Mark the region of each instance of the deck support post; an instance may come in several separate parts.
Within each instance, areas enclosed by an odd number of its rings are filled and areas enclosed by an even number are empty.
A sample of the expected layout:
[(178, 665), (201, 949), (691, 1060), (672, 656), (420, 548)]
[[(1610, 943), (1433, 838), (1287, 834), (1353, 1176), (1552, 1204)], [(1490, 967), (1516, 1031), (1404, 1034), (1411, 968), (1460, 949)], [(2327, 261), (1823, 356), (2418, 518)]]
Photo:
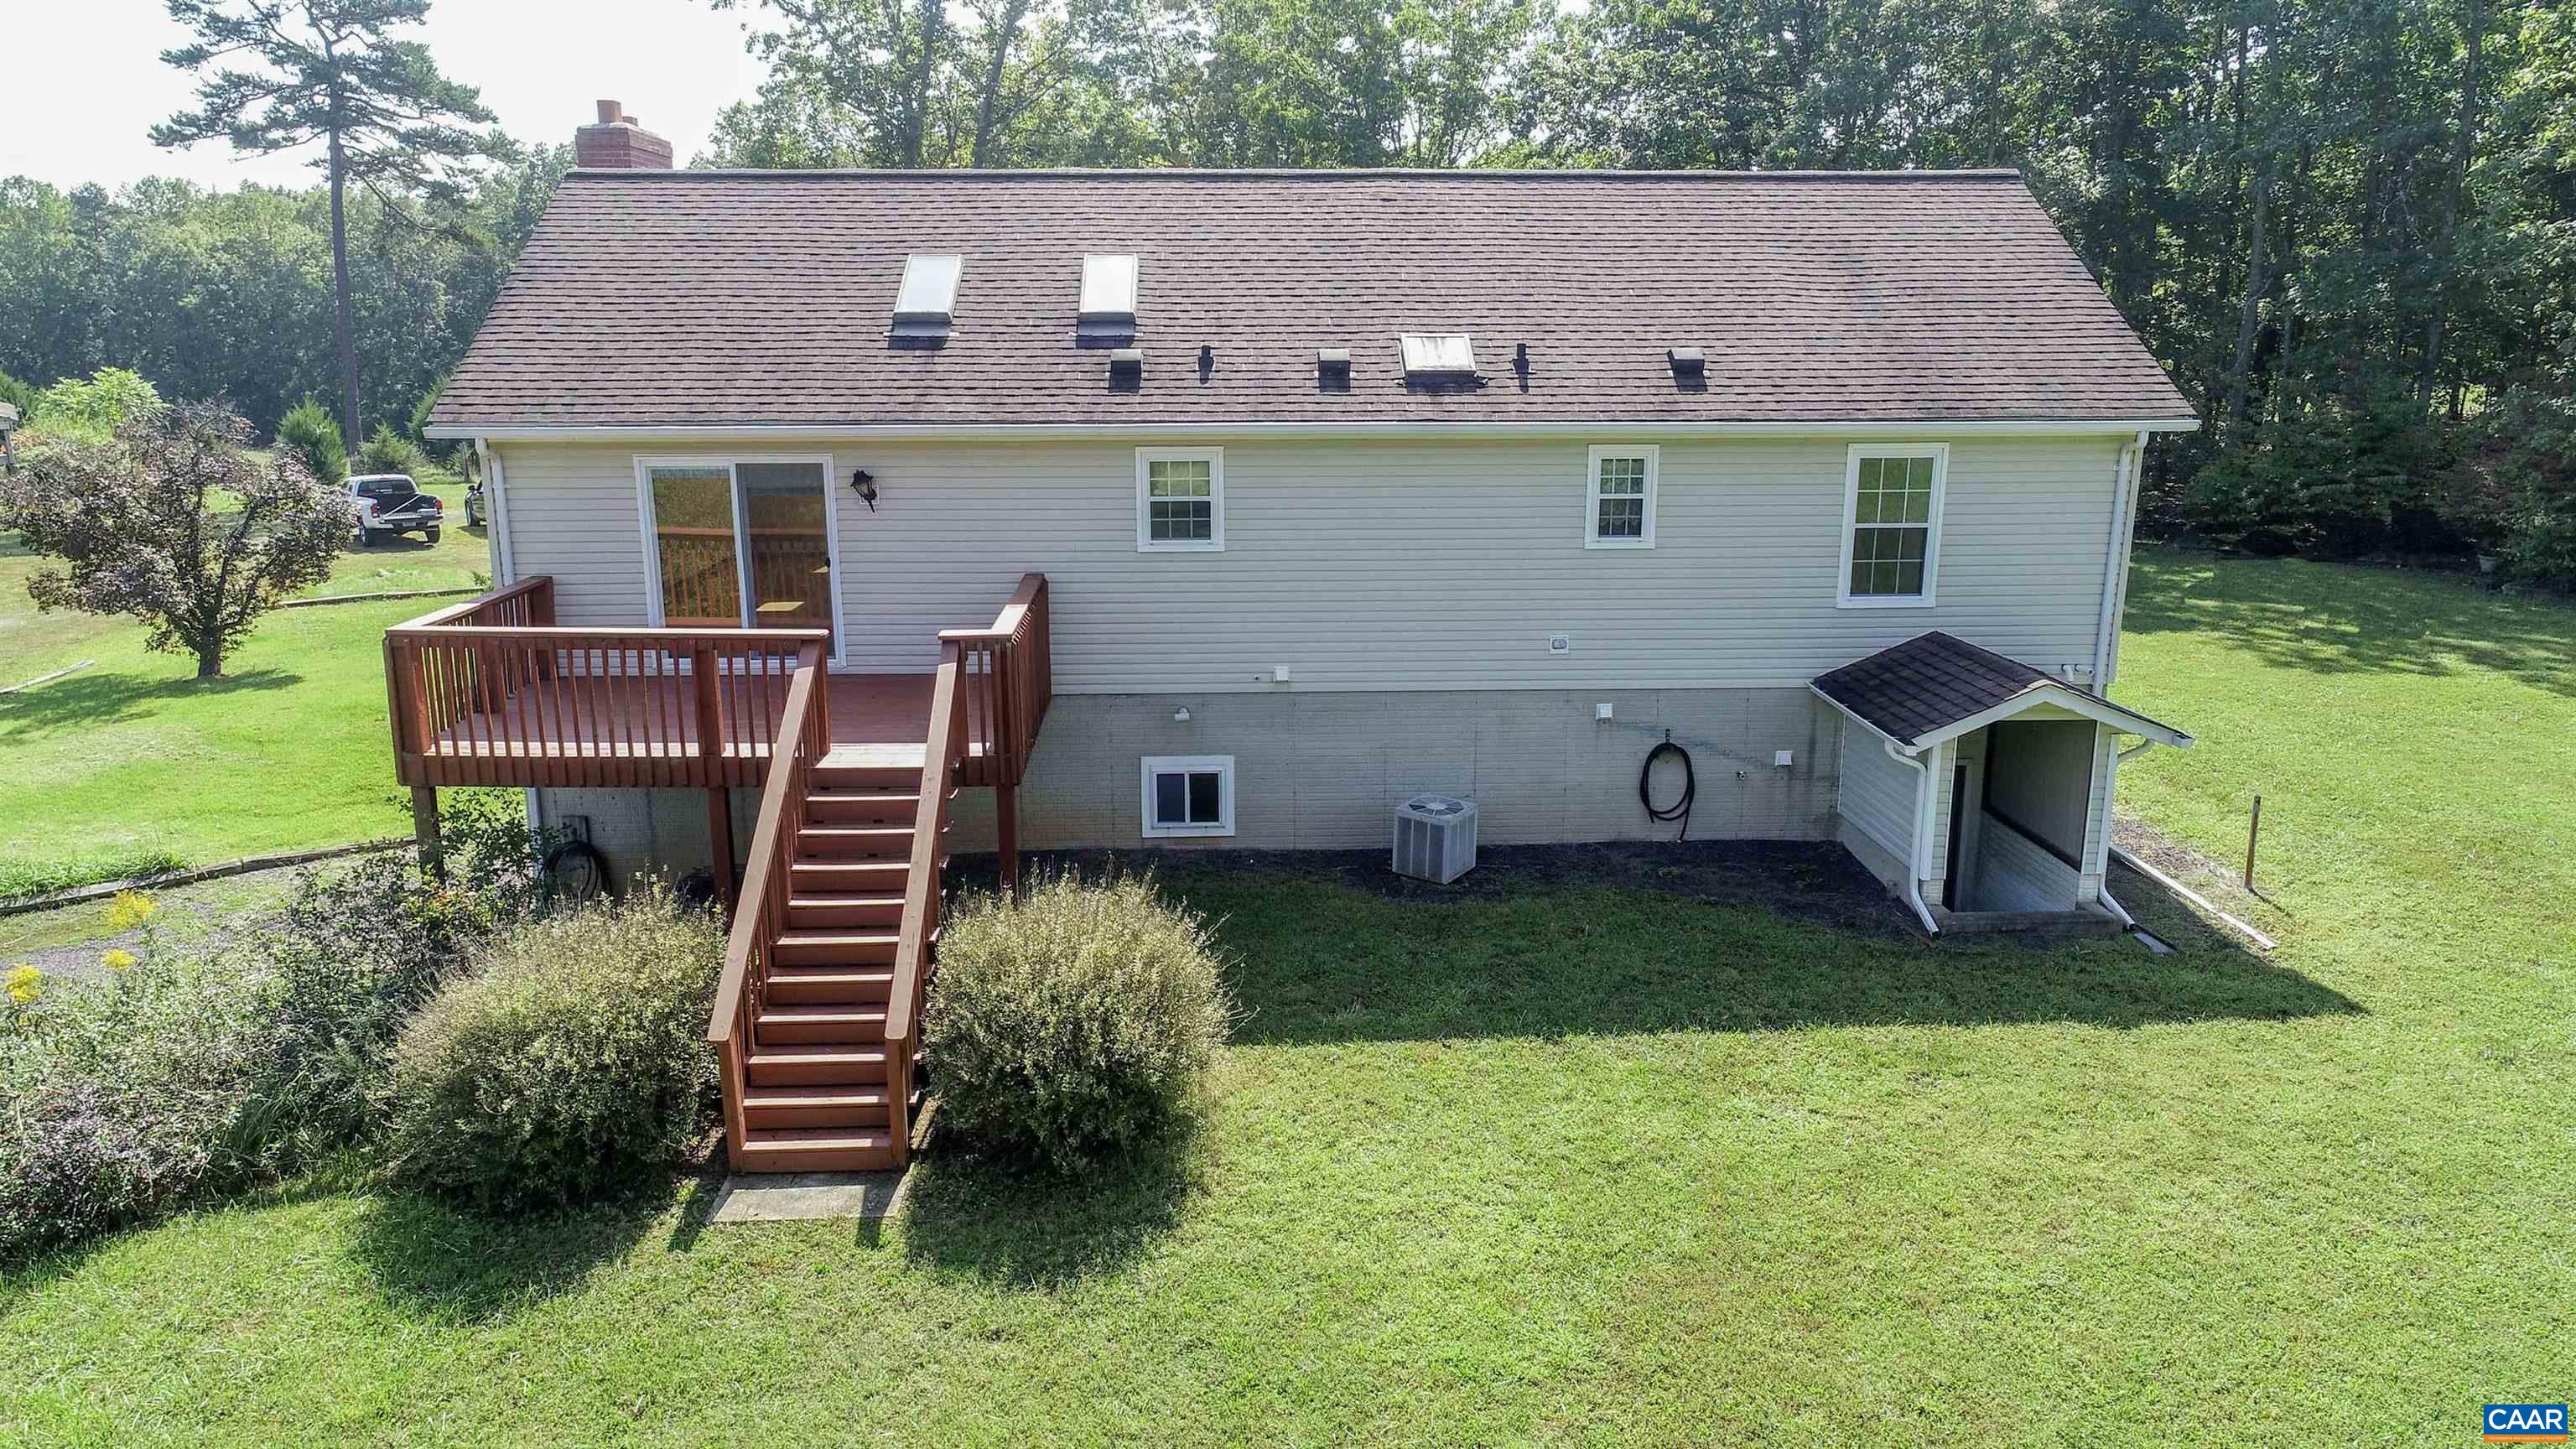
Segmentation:
[(444, 880), (436, 786), (416, 785), (411, 787), (411, 803), (415, 840), (422, 869), (432, 880)]
[(719, 786), (707, 790), (707, 819), (711, 859), (711, 869), (717, 901), (729, 913), (735, 905), (737, 897), (729, 790)]
[(995, 806), (998, 854), (1002, 891), (1015, 902), (1018, 898), (1019, 876), (1015, 787), (1006, 783), (995, 786)]

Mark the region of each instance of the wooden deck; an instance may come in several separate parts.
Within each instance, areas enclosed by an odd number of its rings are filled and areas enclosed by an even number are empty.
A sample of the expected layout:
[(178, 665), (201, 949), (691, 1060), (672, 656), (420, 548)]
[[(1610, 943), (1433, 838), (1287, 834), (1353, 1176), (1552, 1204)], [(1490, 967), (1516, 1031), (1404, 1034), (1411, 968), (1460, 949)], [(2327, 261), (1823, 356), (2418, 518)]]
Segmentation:
[[(418, 791), (461, 786), (544, 787), (736, 788), (762, 785), (782, 730), (792, 681), (810, 668), (809, 719), (798, 722), (796, 739), (810, 741), (819, 733), (838, 763), (920, 769), (933, 720), (933, 673), (831, 673), (825, 630), (557, 625), (551, 578), (535, 577), (392, 628), (385, 639), (388, 704), (398, 781)], [(955, 668), (954, 701), (965, 739), (958, 765), (961, 786), (1017, 785), (1051, 691), (1043, 578), (1031, 575), (992, 628), (942, 631), (937, 644)]]
[[(784, 694), (729, 678), (724, 683), (725, 709), (714, 750), (704, 748), (694, 676), (685, 673), (553, 677), (511, 688), (495, 707), (464, 710), (401, 765), (404, 783), (432, 785), (705, 787), (757, 785), (764, 778)], [(828, 675), (829, 763), (920, 769), (924, 761), (933, 675), (872, 673)], [(987, 687), (981, 678), (963, 682), (970, 696)], [(970, 741), (969, 758), (981, 758), (983, 743)]]

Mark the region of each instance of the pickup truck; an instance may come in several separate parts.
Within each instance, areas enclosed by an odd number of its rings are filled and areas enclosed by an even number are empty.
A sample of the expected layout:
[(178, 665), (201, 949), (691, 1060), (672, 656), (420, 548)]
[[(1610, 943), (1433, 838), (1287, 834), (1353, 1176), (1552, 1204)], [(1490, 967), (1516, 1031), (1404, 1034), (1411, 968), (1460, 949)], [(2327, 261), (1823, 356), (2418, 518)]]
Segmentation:
[(443, 505), (437, 498), (420, 492), (412, 479), (404, 474), (352, 476), (347, 483), (356, 529), (356, 540), (360, 547), (372, 547), (385, 536), (417, 532), (432, 546), (440, 540)]

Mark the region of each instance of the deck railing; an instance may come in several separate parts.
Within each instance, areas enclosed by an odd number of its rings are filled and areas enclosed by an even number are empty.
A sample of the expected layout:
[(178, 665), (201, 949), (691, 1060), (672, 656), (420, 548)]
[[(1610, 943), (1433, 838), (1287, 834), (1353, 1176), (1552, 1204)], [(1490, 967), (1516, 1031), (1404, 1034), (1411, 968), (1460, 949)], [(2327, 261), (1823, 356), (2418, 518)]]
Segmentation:
[(960, 784), (1016, 787), (1025, 776), (1028, 758), (1051, 700), (1051, 624), (1047, 579), (1040, 573), (1025, 574), (1014, 594), (989, 628), (943, 630), (943, 656), (957, 661), (969, 748)]
[(803, 654), (829, 645), (825, 630), (555, 627), (552, 579), (538, 577), (393, 627), (384, 642), (400, 782), (416, 786), (480, 785), (713, 787), (758, 784), (780, 729), (790, 680)]
[(943, 644), (943, 657), (934, 679), (922, 777), (911, 846), (912, 852), (891, 977), (885, 1021), (885, 1045), (890, 1129), (895, 1167), (908, 1161), (917, 1025), (929, 982), (942, 909), (944, 864), (951, 798), (969, 756), (967, 711), (961, 703), (962, 645), (952, 638)]
[(755, 1023), (763, 1007), (773, 949), (787, 926), (795, 839), (803, 825), (812, 769), (831, 749), (828, 690), (821, 642), (801, 647), (784, 695), (780, 728), (771, 756), (784, 755), (784, 767), (769, 770), (749, 853), (748, 875), (736, 908), (706, 1038), (718, 1048), (723, 1079), (728, 1151), (738, 1151), (749, 1141), (744, 1113), (747, 1061)]

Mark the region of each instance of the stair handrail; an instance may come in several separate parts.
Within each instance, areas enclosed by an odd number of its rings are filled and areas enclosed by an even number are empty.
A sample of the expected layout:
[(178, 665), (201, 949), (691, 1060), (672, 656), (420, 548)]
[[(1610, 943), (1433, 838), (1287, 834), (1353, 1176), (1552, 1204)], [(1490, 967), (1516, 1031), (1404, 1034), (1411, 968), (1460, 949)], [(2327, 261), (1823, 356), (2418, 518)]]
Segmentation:
[(966, 717), (958, 702), (963, 652), (956, 641), (945, 641), (932, 693), (919, 798), (914, 823), (911, 858), (890, 981), (884, 1031), (890, 1139), (895, 1167), (908, 1161), (914, 1041), (942, 899), (941, 853), (956, 779), (967, 750)]
[(724, 961), (705, 1039), (719, 1048), (723, 1071), (728, 1152), (739, 1153), (748, 1141), (744, 1105), (749, 1042), (766, 983), (773, 944), (786, 925), (794, 842), (804, 824), (811, 770), (830, 749), (828, 662), (821, 642), (801, 644), (789, 685), (746, 865), (743, 886), (727, 941)]

